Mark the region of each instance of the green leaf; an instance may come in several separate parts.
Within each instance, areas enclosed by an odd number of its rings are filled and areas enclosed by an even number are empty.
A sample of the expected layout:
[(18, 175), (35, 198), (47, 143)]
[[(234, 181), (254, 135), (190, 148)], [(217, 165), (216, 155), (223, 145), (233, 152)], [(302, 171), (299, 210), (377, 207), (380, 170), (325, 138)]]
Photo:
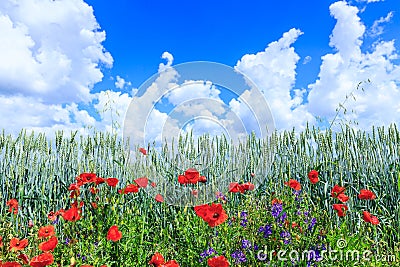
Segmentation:
[(398, 172), (398, 190), (400, 193), (400, 172)]

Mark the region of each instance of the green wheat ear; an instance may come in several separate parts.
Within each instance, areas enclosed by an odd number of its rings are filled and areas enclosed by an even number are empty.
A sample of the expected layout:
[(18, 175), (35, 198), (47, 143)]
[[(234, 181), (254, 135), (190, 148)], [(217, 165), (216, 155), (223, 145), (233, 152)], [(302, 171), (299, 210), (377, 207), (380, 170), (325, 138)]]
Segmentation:
[(398, 173), (398, 190), (400, 193), (400, 170)]

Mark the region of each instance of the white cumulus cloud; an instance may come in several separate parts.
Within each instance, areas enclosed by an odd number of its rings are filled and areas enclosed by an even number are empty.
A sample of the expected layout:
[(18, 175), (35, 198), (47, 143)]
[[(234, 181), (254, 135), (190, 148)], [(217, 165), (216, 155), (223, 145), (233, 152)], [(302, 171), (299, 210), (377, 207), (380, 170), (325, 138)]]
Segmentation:
[(19, 1), (5, 0), (0, 2), (0, 65), (0, 94), (9, 96), (18, 94), (39, 98), (45, 103), (57, 104), (78, 101), (91, 101), (90, 91), (94, 84), (102, 80), (103, 75), (100, 69), (101, 65), (111, 66), (113, 62), (110, 53), (106, 52), (102, 44), (105, 39), (105, 32), (101, 30), (93, 14), (93, 9), (82, 0), (56, 1), (46, 1), (24, 0)]
[[(341, 0), (330, 6), (331, 14), (338, 20), (331, 36), (330, 45), (336, 49), (336, 53), (325, 54), (322, 58), (322, 63), (318, 77), (315, 83), (309, 85), (310, 89), (307, 108), (312, 114), (332, 120), (339, 104), (344, 102), (346, 97), (353, 93), (357, 101), (350, 98), (345, 102), (348, 113), (344, 118), (348, 120), (357, 120), (360, 128), (369, 129), (373, 124), (378, 126), (400, 121), (400, 67), (392, 62), (399, 57), (394, 45), (394, 41), (381, 41), (374, 44), (371, 52), (361, 52), (362, 39), (365, 35), (365, 27), (358, 16), (358, 9)], [(355, 90), (358, 83), (369, 79), (371, 83), (362, 84), (365, 88), (365, 92)]]
[[(301, 130), (304, 126), (306, 121), (313, 121), (314, 117), (300, 103), (298, 96), (302, 91), (298, 92), (296, 97), (292, 98), (290, 94), (295, 84), (296, 70), (297, 64), (300, 58), (292, 45), (303, 32), (294, 28), (283, 34), (280, 39), (269, 44), (265, 50), (256, 54), (250, 54), (244, 55), (235, 67), (251, 79), (263, 93), (270, 107), (275, 123), (277, 129), (290, 129), (294, 127)], [(235, 108), (239, 110), (236, 104)]]
[(115, 84), (116, 88), (121, 89), (122, 89), (126, 86), (131, 86), (131, 82), (124, 81), (126, 80), (124, 79), (118, 75), (117, 75)]
[(162, 54), (161, 58), (164, 59), (168, 60), (166, 64), (162, 63), (159, 64), (159, 67), (158, 72), (161, 72), (170, 67), (171, 67), (172, 64), (174, 59), (171, 53), (170, 53), (166, 51)]

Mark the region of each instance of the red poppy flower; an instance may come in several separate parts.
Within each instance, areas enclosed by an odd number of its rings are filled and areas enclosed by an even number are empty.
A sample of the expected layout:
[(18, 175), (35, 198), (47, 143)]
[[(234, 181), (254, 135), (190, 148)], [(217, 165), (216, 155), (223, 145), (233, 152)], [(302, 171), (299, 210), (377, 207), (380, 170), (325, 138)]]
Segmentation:
[(308, 173), (308, 177), (310, 181), (312, 184), (316, 184), (319, 180), (318, 175), (318, 171), (314, 170), (312, 170)]
[(3, 239), (1, 235), (0, 237), (0, 248), (4, 247), (3, 246)]
[(196, 183), (199, 179), (200, 175), (198, 171), (194, 168), (190, 168), (185, 171), (185, 175), (186, 179), (190, 182), (188, 183)]
[(165, 263), (160, 265), (160, 267), (179, 267), (179, 264), (174, 260), (169, 260), (169, 261)]
[(29, 264), (29, 259), (27, 255), (25, 254), (19, 254), (17, 258), (23, 260), (21, 261), (25, 264)]
[(194, 207), (194, 212), (195, 210), (196, 215), (202, 218), (205, 218), (208, 210), (209, 206), (208, 204), (202, 204), (204, 205), (199, 205)]
[(156, 187), (156, 183), (154, 182), (152, 182), (151, 185), (154, 189)]
[(159, 266), (165, 262), (164, 258), (161, 253), (156, 252), (155, 253), (152, 257), (150, 261), (148, 263), (150, 266), (151, 264), (157, 267), (158, 266)]
[(206, 182), (206, 179), (203, 175), (201, 178), (199, 173), (196, 169), (192, 168), (190, 168), (186, 170), (184, 175), (179, 175), (178, 178), (178, 182), (181, 184), (195, 184), (200, 181), (202, 182)]
[(58, 243), (58, 240), (56, 236), (52, 236), (48, 241), (43, 242), (39, 244), (39, 249), (45, 252), (54, 250)]
[(162, 195), (161, 194), (157, 194), (155, 197), (155, 200), (158, 202), (164, 202), (164, 199)]
[(254, 184), (250, 183), (251, 182), (247, 182), (245, 183), (240, 185), (239, 188), (240, 186), (240, 190), (243, 194), (243, 192), (247, 191), (251, 190), (250, 191), (254, 190), (255, 187)]
[(96, 177), (95, 181), (96, 185), (97, 185), (101, 184), (105, 182), (105, 179), (100, 177)]
[(230, 183), (229, 187), (229, 191), (227, 192), (230, 192), (235, 193), (240, 192), (240, 188), (239, 183), (235, 182), (231, 182), (233, 183)]
[(49, 220), (54, 221), (57, 219), (57, 216), (55, 212), (54, 211), (50, 211), (47, 216)]
[(302, 229), (300, 225), (295, 222), (292, 222), (292, 226), (291, 224), (292, 228), (296, 228), (297, 227), (300, 231), (302, 234)]
[(8, 207), (9, 205), (9, 212), (14, 212), (12, 213), (17, 214), (18, 212), (18, 201), (15, 199), (11, 199), (7, 201), (6, 204)]
[(26, 239), (20, 240), (17, 238), (12, 238), (10, 241), (10, 250), (13, 251), (19, 251), (24, 249), (28, 244), (28, 240)]
[(362, 189), (361, 188), (360, 193), (358, 196), (359, 199), (367, 199), (372, 200), (376, 198), (376, 195), (371, 191), (366, 189)]
[(239, 193), (243, 193), (250, 190), (254, 190), (255, 187), (253, 183), (248, 182), (241, 184), (240, 184), (236, 182), (231, 182), (233, 183), (230, 183), (228, 192), (236, 193), (241, 192)]
[(53, 225), (47, 225), (49, 226), (44, 226), (39, 229), (38, 234), (39, 238), (41, 238), (53, 236), (55, 235), (55, 229)]
[(145, 188), (146, 188), (148, 184), (148, 178), (146, 177), (140, 177), (142, 178), (138, 178), (133, 181), (140, 187)]
[(142, 148), (139, 148), (139, 150), (143, 155), (147, 155), (147, 153), (146, 149)]
[(22, 267), (20, 263), (13, 261), (15, 262), (9, 262), (1, 263), (1, 262), (0, 260), (1, 267)]
[(276, 198), (274, 198), (271, 202), (272, 205), (277, 204), (275, 203), (282, 204), (282, 201)]
[(114, 187), (116, 186), (119, 180), (116, 178), (108, 178), (107, 177), (106, 182), (109, 186)]
[(207, 182), (207, 178), (204, 176), (200, 176), (198, 180), (198, 182), (205, 183)]
[(55, 216), (57, 217), (59, 215), (64, 216), (62, 215), (66, 212), (65, 211), (64, 209), (59, 209), (61, 210), (56, 211)]
[(76, 177), (77, 183), (77, 185), (81, 186), (82, 185), (93, 182), (96, 182), (97, 178), (97, 175), (93, 173), (83, 173)]
[(99, 208), (98, 207), (97, 203), (95, 202), (91, 202), (91, 206), (95, 209)]
[(211, 206), (210, 206), (206, 204), (198, 206), (194, 208), (197, 215), (207, 222), (210, 227), (214, 227), (226, 221), (228, 217), (223, 208), (221, 204), (219, 202), (218, 204), (212, 203)]
[(338, 185), (336, 185), (332, 188), (331, 195), (333, 198), (337, 198), (340, 201), (344, 203), (348, 201), (349, 199), (349, 197), (343, 193), (347, 189), (344, 187), (342, 187)]
[(31, 259), (30, 264), (30, 266), (35, 267), (44, 267), (49, 265), (53, 263), (54, 262), (54, 258), (52, 254), (47, 252), (44, 253), (39, 255)]
[(71, 183), (73, 184), (70, 184), (69, 188), (67, 189), (71, 191), (75, 190), (79, 190), (80, 188), (80, 186), (76, 183)]
[(181, 184), (187, 184), (188, 183), (186, 178), (185, 175), (178, 175), (178, 182)]
[(131, 184), (127, 185), (124, 189), (120, 190), (118, 190), (119, 195), (120, 194), (137, 193), (139, 189), (137, 185), (133, 184)]
[(78, 208), (77, 207), (73, 207), (69, 209), (62, 213), (62, 216), (65, 220), (74, 222), (80, 219), (80, 212)]
[(286, 182), (283, 184), (287, 185), (293, 189), (297, 191), (301, 190), (301, 186), (299, 182), (293, 179), (290, 179), (289, 182)]
[(108, 231), (107, 236), (107, 240), (110, 240), (115, 242), (121, 239), (122, 237), (122, 232), (118, 230), (118, 226), (114, 225), (113, 226), (112, 225)]
[(221, 256), (210, 258), (209, 258), (207, 262), (209, 267), (227, 267), (231, 265), (229, 264), (228, 260), (225, 258), (226, 257), (221, 255)]
[(375, 225), (379, 224), (379, 221), (377, 217), (372, 215), (368, 212), (367, 211), (363, 211), (363, 217), (364, 221), (372, 224)]
[(345, 211), (349, 209), (348, 208), (346, 205), (342, 204), (333, 204), (333, 209), (337, 211), (338, 212), (338, 216), (340, 217), (344, 217), (345, 215)]

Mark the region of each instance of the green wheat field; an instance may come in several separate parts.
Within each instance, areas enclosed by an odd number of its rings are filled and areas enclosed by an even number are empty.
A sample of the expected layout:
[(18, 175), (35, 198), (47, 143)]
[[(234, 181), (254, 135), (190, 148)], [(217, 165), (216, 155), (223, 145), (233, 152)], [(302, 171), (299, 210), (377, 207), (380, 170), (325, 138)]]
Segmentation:
[[(344, 125), (339, 132), (309, 127), (299, 133), (292, 131), (276, 132), (262, 141), (251, 134), (245, 142), (234, 145), (222, 137), (203, 136), (196, 139), (191, 134), (176, 140), (176, 144), (166, 145), (159, 149), (150, 144), (142, 149), (138, 146), (132, 151), (129, 141), (110, 133), (96, 132), (82, 137), (76, 132), (57, 132), (54, 139), (25, 131), (14, 137), (4, 130), (0, 135), (0, 266), (258, 266), (400, 266), (400, 132), (395, 124), (387, 128), (373, 128), (368, 132), (354, 130)], [(207, 181), (182, 184), (177, 179), (189, 169), (196, 169)], [(374, 197), (364, 198), (359, 196), (364, 188), (373, 193)], [(176, 197), (180, 189), (193, 193), (185, 200), (182, 196)], [(191, 201), (191, 205), (169, 205), (168, 201)], [(212, 196), (211, 201), (204, 203), (203, 191)], [(317, 175), (317, 181), (310, 178), (311, 170)], [(91, 178), (83, 182), (78, 180), (91, 174)], [(344, 188), (339, 192), (334, 192), (335, 185)], [(52, 233), (43, 234), (46, 226)], [(241, 185), (256, 185), (254, 189)]]

